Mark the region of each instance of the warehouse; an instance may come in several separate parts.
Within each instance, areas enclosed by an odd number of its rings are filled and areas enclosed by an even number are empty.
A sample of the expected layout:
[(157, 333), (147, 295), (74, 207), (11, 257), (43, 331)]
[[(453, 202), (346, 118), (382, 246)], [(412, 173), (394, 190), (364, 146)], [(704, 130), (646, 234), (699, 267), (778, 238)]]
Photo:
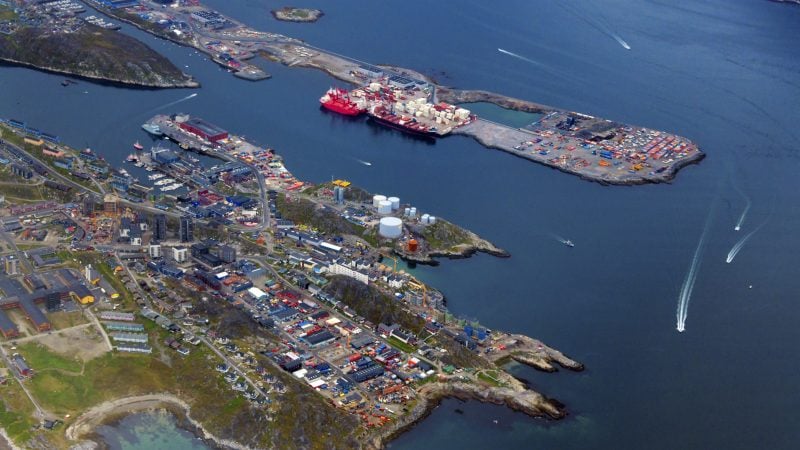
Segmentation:
[(17, 327), (4, 311), (0, 310), (0, 331), (5, 338), (11, 338), (19, 336), (19, 331)]
[(228, 132), (225, 130), (203, 120), (198, 118), (190, 118), (190, 119), (179, 124), (182, 129), (186, 131), (199, 136), (211, 142), (216, 142), (224, 139), (228, 137)]

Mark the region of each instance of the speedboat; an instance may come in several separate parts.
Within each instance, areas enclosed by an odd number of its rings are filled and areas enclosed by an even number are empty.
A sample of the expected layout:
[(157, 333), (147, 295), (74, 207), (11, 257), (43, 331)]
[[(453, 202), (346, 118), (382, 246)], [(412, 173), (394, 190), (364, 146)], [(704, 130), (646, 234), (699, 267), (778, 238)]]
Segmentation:
[(567, 246), (570, 247), (574, 247), (574, 243), (570, 240), (566, 240), (562, 243)]

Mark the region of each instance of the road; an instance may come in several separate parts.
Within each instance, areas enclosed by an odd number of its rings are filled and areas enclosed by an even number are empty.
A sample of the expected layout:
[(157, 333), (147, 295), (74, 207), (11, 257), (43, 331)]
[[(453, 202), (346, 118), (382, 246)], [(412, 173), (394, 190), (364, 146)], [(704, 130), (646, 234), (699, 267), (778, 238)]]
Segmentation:
[(14, 378), (18, 383), (36, 409), (35, 415), (38, 419), (43, 420), (49, 418), (54, 418), (55, 416), (42, 408), (38, 402), (26, 387), (21, 376), (19, 376), (14, 364), (12, 362), (6, 351), (4, 346), (0, 345), (0, 354), (10, 371), (14, 376)]
[(98, 329), (103, 337), (105, 341), (109, 351), (113, 350), (113, 346), (108, 335), (97, 318), (88, 306), (82, 310), (87, 314), (88, 314), (89, 318)]
[[(268, 399), (267, 393), (262, 389), (233, 361), (224, 354), (214, 345), (203, 336), (199, 336), (200, 340), (210, 349), (216, 354), (230, 367), (237, 373), (259, 394)], [(119, 265), (125, 268), (126, 272), (136, 287), (136, 289), (147, 307), (154, 311), (158, 310), (153, 306), (149, 296), (143, 290), (135, 280), (136, 280), (129, 268), (121, 260), (115, 251), (115, 257)], [(195, 334), (189, 329), (176, 323), (183, 334)]]
[(6, 140), (0, 139), (0, 143), (9, 146), (22, 153), (43, 166), (47, 170), (49, 174), (66, 184), (85, 192), (90, 192), (96, 195), (102, 195), (101, 192), (95, 191), (88, 188), (64, 176), (34, 155)]

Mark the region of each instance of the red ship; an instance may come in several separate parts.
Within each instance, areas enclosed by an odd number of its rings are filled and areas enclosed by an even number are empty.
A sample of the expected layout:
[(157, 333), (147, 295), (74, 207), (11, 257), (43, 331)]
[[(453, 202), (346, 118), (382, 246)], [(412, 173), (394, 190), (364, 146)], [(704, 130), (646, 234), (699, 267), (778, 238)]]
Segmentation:
[(366, 108), (362, 102), (352, 100), (346, 90), (339, 88), (330, 88), (323, 97), (320, 98), (320, 102), (322, 106), (331, 111), (341, 114), (351, 116), (356, 116), (365, 112)]
[(403, 115), (398, 115), (388, 110), (383, 106), (376, 106), (369, 112), (369, 116), (377, 123), (413, 135), (430, 139), (438, 137), (437, 129), (418, 122), (414, 117)]

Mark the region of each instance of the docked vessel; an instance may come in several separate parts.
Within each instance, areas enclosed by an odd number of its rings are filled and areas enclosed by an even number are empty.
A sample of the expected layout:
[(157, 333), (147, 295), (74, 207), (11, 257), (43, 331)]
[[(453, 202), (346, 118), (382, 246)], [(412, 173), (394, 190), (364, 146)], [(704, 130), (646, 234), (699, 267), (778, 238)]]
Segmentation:
[(126, 161), (129, 162), (138, 162), (139, 160), (138, 156), (134, 154), (130, 154), (126, 157)]
[(345, 89), (337, 88), (330, 88), (325, 95), (320, 98), (320, 102), (323, 107), (331, 111), (341, 114), (351, 116), (356, 116), (366, 112), (366, 107), (363, 101), (359, 99), (353, 100)]
[(419, 122), (414, 117), (403, 114), (398, 115), (382, 106), (375, 106), (368, 114), (376, 123), (405, 132), (413, 135), (432, 139), (438, 136), (436, 127), (430, 127)]
[(146, 123), (142, 125), (142, 127), (145, 131), (153, 135), (158, 136), (162, 136), (163, 134), (158, 125), (153, 124), (149, 123)]

